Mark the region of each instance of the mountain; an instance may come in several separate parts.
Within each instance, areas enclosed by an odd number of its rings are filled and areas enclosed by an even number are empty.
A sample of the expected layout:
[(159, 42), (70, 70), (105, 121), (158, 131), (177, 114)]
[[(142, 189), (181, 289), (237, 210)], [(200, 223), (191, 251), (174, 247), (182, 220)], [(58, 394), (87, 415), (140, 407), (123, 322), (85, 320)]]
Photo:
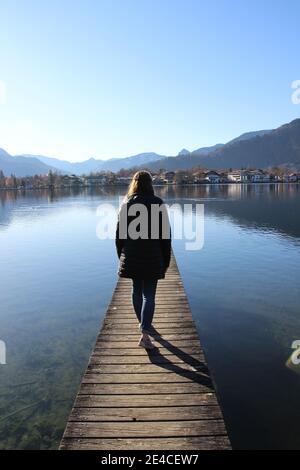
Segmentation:
[(201, 160), (201, 165), (211, 168), (245, 168), (249, 167), (264, 168), (283, 165), (300, 167), (300, 118), (293, 121), (269, 132), (246, 139), (231, 142)]
[(256, 167), (257, 168), (265, 168), (278, 165), (286, 165), (300, 168), (300, 119), (297, 119), (274, 130), (247, 133), (211, 151), (205, 152), (194, 151), (188, 156), (169, 157), (153, 163), (148, 166), (150, 170), (157, 170), (161, 168), (168, 170), (184, 169), (198, 166), (215, 169)]
[(228, 142), (228, 144), (240, 141), (252, 139), (252, 138), (265, 135), (273, 131), (271, 130), (261, 130), (259, 131), (255, 131), (243, 133), (243, 134), (236, 138), (235, 138)]
[(193, 155), (207, 155), (212, 152), (224, 146), (224, 144), (216, 144), (216, 145), (208, 147), (204, 147), (197, 149), (190, 153)]
[(147, 166), (149, 163), (158, 161), (166, 157), (152, 152), (147, 152), (124, 158), (120, 158), (110, 159), (102, 162), (101, 170), (117, 172), (121, 169), (127, 169), (132, 168), (138, 166)]
[(34, 157), (12, 156), (4, 150), (0, 148), (0, 168), (7, 177), (13, 174), (18, 177), (28, 176), (32, 176), (36, 174), (47, 174), (50, 170), (57, 171), (57, 169), (42, 162), (37, 158)]
[(179, 156), (189, 155), (190, 153), (191, 152), (184, 148), (178, 153), (178, 157)]
[(224, 144), (218, 144), (208, 147), (203, 147), (190, 152), (185, 149), (181, 150), (177, 156), (178, 157), (171, 156), (162, 158), (155, 162), (152, 162), (146, 166), (148, 169), (156, 171), (160, 169), (165, 169), (171, 171), (171, 170), (191, 168), (191, 167), (196, 166), (193, 162), (199, 159), (197, 158), (202, 158), (208, 156), (216, 150), (224, 146)]
[(215, 151), (215, 150), (220, 148), (225, 144), (217, 144), (210, 147), (203, 147), (190, 152), (185, 149), (179, 152), (178, 156), (176, 157), (173, 156), (163, 157), (158, 160), (147, 165), (147, 168), (150, 170), (156, 171), (160, 169), (173, 170), (190, 168), (196, 165), (193, 163), (195, 159), (204, 157)]
[(152, 152), (143, 153), (128, 157), (122, 158), (114, 158), (106, 160), (99, 160), (92, 158), (82, 162), (78, 162), (74, 163), (63, 160), (37, 155), (22, 155), (23, 157), (30, 158), (35, 157), (45, 164), (58, 169), (63, 172), (80, 175), (98, 171), (111, 171), (116, 172), (122, 169), (128, 169), (136, 166), (147, 165), (150, 163), (165, 157)]
[(66, 173), (82, 175), (80, 174), (89, 174), (90, 172), (97, 171), (102, 161), (91, 158), (85, 161), (75, 163), (64, 160), (61, 160), (56, 158), (39, 155), (34, 155), (24, 154), (23, 157), (30, 158), (34, 157), (38, 159), (45, 164), (56, 168), (62, 172)]

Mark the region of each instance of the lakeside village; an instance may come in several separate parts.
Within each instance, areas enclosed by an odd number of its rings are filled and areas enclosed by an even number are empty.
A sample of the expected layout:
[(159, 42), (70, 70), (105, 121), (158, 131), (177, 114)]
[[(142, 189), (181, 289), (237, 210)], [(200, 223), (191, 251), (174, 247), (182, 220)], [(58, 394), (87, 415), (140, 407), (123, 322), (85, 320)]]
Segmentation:
[[(275, 167), (268, 170), (254, 169), (226, 170), (222, 171), (206, 170), (199, 168), (186, 170), (168, 171), (161, 170), (157, 172), (151, 172), (154, 185), (170, 185), (174, 184), (178, 185), (203, 184), (230, 184), (234, 183), (239, 184), (244, 183), (248, 184), (255, 183), (295, 183), (300, 182), (300, 172), (287, 172), (287, 170), (280, 167)], [(30, 190), (35, 189), (53, 189), (77, 187), (93, 187), (109, 185), (114, 186), (128, 185), (130, 183), (132, 176), (137, 169), (132, 169), (128, 170), (121, 170), (116, 173), (103, 171), (80, 176), (72, 174), (67, 174), (55, 173), (51, 171), (46, 175), (36, 175), (28, 177), (16, 177), (15, 175), (7, 176), (0, 170), (0, 189)]]

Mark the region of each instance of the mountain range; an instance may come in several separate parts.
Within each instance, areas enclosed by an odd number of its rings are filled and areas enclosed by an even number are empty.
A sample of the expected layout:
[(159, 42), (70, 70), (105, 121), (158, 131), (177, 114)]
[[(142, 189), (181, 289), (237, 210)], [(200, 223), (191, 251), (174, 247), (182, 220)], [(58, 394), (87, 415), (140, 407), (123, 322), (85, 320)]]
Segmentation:
[(217, 169), (254, 167), (259, 168), (266, 168), (272, 166), (290, 166), (300, 169), (300, 119), (297, 119), (274, 130), (262, 130), (245, 133), (225, 144), (219, 144), (209, 147), (203, 147), (190, 151), (184, 148), (175, 156), (166, 156), (151, 152), (141, 153), (130, 157), (102, 160), (91, 158), (85, 161), (76, 163), (40, 155), (28, 155), (28, 154), (12, 156), (4, 150), (0, 148), (0, 169), (7, 175), (14, 174), (19, 177), (37, 174), (46, 174), (50, 171), (80, 175), (98, 171), (109, 171), (116, 172), (121, 169), (144, 168), (154, 171), (161, 169), (172, 170), (193, 168), (198, 166)]
[(47, 174), (50, 170), (57, 171), (56, 168), (45, 164), (35, 156), (30, 156), (26, 157), (20, 156), (12, 156), (7, 152), (0, 148), (0, 168), (6, 176), (13, 174), (18, 177), (35, 175), (36, 174)]
[(184, 155), (179, 155), (175, 157), (167, 157), (157, 162), (151, 162), (148, 166), (149, 171), (155, 171), (162, 168), (168, 171), (197, 167), (201, 167), (209, 169), (250, 168), (260, 168), (262, 169), (275, 166), (286, 166), (300, 170), (300, 119), (297, 119), (274, 130), (268, 130), (246, 133), (234, 139), (223, 145), (219, 143), (215, 148), (211, 147), (204, 152), (202, 148)]
[[(98, 171), (109, 171), (116, 172), (123, 168), (124, 169), (128, 169), (136, 166), (147, 165), (147, 164), (164, 158), (164, 156), (149, 152), (123, 158), (114, 158), (106, 160), (100, 160), (92, 158), (82, 162), (71, 162), (43, 156), (39, 155), (33, 156), (48, 166), (54, 167), (60, 171), (78, 175), (87, 174)], [(25, 155), (22, 157), (31, 158), (33, 155)]]

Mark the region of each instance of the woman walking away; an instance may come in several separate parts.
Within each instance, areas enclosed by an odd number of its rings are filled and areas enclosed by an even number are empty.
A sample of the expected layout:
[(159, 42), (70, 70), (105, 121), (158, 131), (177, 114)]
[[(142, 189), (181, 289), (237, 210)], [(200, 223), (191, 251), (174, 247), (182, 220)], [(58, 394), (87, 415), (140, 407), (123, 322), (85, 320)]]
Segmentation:
[(117, 253), (120, 260), (118, 276), (132, 279), (132, 303), (138, 320), (141, 333), (139, 345), (147, 349), (153, 349), (155, 346), (150, 337), (151, 329), (155, 306), (155, 296), (158, 279), (163, 279), (170, 262), (171, 244), (170, 226), (167, 211), (162, 200), (154, 194), (151, 174), (146, 171), (138, 171), (133, 177), (126, 196), (120, 210), (116, 233), (116, 243)]

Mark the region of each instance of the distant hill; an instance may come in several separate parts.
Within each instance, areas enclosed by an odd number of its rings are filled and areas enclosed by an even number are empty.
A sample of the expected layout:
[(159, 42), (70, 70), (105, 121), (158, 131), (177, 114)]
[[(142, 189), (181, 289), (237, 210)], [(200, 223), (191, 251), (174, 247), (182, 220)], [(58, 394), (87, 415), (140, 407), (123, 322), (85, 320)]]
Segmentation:
[(184, 148), (178, 153), (178, 157), (179, 156), (189, 155), (191, 152)]
[(0, 168), (7, 177), (13, 174), (18, 177), (28, 176), (32, 176), (36, 174), (47, 174), (50, 170), (57, 171), (57, 169), (42, 162), (37, 158), (34, 157), (12, 156), (4, 150), (0, 148)]
[(183, 148), (179, 153), (177, 157), (171, 156), (165, 157), (158, 160), (147, 165), (148, 169), (156, 171), (160, 169), (173, 170), (190, 168), (194, 166), (193, 161), (198, 158), (202, 158), (212, 153), (217, 149), (221, 148), (225, 144), (217, 144), (210, 147), (203, 147), (190, 152)]
[(210, 168), (245, 168), (250, 167), (263, 168), (286, 165), (292, 166), (300, 168), (300, 119), (295, 120), (276, 129), (260, 135), (255, 135), (251, 138), (230, 142), (220, 149), (219, 149), (208, 156), (202, 159), (201, 164)]
[(228, 142), (228, 144), (232, 144), (232, 143), (240, 141), (247, 140), (257, 137), (260, 137), (264, 135), (268, 134), (273, 131), (271, 130), (262, 130), (258, 131), (255, 131), (243, 133), (243, 134), (236, 138), (235, 138)]
[(158, 161), (166, 157), (152, 152), (147, 152), (124, 158), (120, 158), (110, 159), (102, 162), (101, 169), (107, 171), (111, 171), (116, 172), (122, 169), (128, 169), (137, 166), (142, 166), (140, 165), (146, 166), (150, 163)]
[(216, 144), (216, 145), (208, 147), (203, 147), (195, 150), (191, 152), (192, 155), (196, 155), (200, 156), (207, 155), (212, 152), (224, 146), (224, 144)]
[(33, 155), (25, 154), (24, 157), (29, 158), (35, 157), (45, 164), (56, 168), (62, 172), (65, 173), (75, 174), (79, 175), (84, 174), (89, 174), (90, 172), (97, 171), (102, 161), (91, 158), (85, 161), (73, 163), (65, 160), (61, 160), (57, 158), (43, 156), (41, 155)]
[(30, 158), (35, 157), (45, 164), (56, 168), (63, 172), (79, 175), (100, 171), (111, 171), (116, 172), (123, 168), (126, 169), (137, 166), (146, 165), (165, 157), (152, 152), (149, 152), (123, 158), (114, 158), (106, 160), (103, 160), (92, 158), (82, 162), (75, 162), (75, 163), (64, 160), (38, 155), (22, 155), (23, 157)]
[(173, 157), (169, 157), (149, 165), (149, 169), (154, 171), (163, 168), (167, 170), (185, 169), (199, 166), (218, 169), (227, 168), (245, 168), (249, 167), (264, 168), (272, 166), (280, 166), (287, 165), (293, 167), (300, 168), (300, 120), (299, 118), (274, 130), (253, 132), (245, 134), (210, 152), (203, 154), (197, 151), (193, 152), (189, 155)]

